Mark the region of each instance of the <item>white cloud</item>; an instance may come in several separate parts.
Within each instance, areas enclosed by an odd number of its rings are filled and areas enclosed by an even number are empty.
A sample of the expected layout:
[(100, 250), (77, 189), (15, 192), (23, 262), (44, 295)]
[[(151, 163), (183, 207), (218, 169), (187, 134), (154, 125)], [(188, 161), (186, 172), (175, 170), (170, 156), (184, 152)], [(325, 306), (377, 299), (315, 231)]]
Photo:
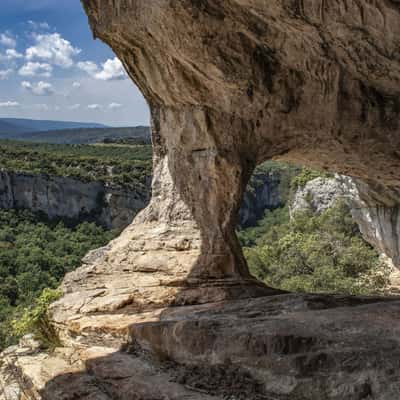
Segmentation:
[(6, 58), (10, 60), (20, 58), (24, 57), (23, 56), (23, 55), (14, 49), (7, 49), (6, 52)]
[(102, 108), (102, 105), (96, 104), (89, 104), (87, 108), (91, 110), (98, 110)]
[(28, 48), (26, 51), (26, 58), (29, 60), (40, 59), (64, 68), (69, 68), (74, 64), (73, 57), (79, 54), (81, 50), (72, 46), (72, 44), (67, 40), (61, 37), (60, 33), (54, 33), (52, 34), (40, 34), (33, 36), (35, 37), (36, 45)]
[(52, 85), (50, 83), (41, 81), (36, 84), (31, 84), (33, 83), (26, 81), (22, 81), (21, 85), (24, 89), (30, 92), (35, 95), (39, 96), (43, 96), (50, 95), (54, 93), (54, 89)]
[(22, 66), (19, 70), (19, 75), (24, 76), (35, 76), (50, 77), (52, 73), (53, 69), (53, 67), (49, 64), (47, 63), (29, 62), (28, 63)]
[(72, 85), (74, 88), (80, 88), (81, 87), (81, 83), (79, 82), (73, 82)]
[(75, 104), (68, 107), (70, 110), (76, 110), (80, 108), (82, 106), (79, 104)]
[(28, 23), (32, 28), (36, 30), (40, 29), (44, 29), (46, 30), (50, 29), (50, 25), (46, 22), (38, 22), (30, 20), (29, 19)]
[(102, 65), (102, 69), (100, 72), (96, 73), (95, 78), (101, 80), (109, 81), (110, 80), (119, 80), (126, 79), (127, 77), (126, 73), (122, 64), (120, 60), (116, 57), (113, 59), (109, 59), (104, 63)]
[(89, 61), (82, 61), (84, 62), (79, 62), (77, 63), (77, 67), (87, 73), (92, 76), (94, 76), (97, 71), (98, 73), (98, 67), (96, 64), (96, 63)]
[(23, 55), (15, 50), (16, 49), (7, 49), (5, 53), (6, 54), (0, 54), (0, 61), (6, 60), (9, 61), (24, 57), (23, 56)]
[(8, 32), (0, 34), (0, 44), (4, 45), (4, 46), (12, 48), (16, 47), (16, 41)]
[(5, 70), (0, 70), (0, 80), (4, 80), (8, 78), (13, 72), (13, 70), (12, 69), (9, 69)]
[(101, 70), (95, 62), (89, 61), (80, 62), (77, 64), (78, 68), (79, 68), (87, 73), (93, 78), (106, 81), (127, 79), (127, 76), (123, 66), (120, 60), (116, 57), (113, 59), (109, 59), (103, 64)]
[(7, 101), (5, 102), (0, 102), (0, 107), (3, 108), (8, 108), (19, 107), (20, 105), (21, 104), (15, 101)]
[(108, 108), (113, 109), (117, 109), (123, 107), (123, 105), (119, 103), (113, 102), (109, 104), (108, 107)]

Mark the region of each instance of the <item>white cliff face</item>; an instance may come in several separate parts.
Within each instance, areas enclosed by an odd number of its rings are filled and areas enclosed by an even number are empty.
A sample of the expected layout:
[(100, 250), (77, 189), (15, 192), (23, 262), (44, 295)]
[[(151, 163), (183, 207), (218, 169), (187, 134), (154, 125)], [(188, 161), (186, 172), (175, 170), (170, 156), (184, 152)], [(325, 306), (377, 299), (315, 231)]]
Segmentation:
[(79, 219), (91, 219), (108, 228), (115, 228), (120, 229), (125, 227), (131, 222), (138, 211), (145, 207), (149, 199), (149, 190), (136, 191), (112, 185), (107, 185), (101, 182), (85, 182), (77, 179), (66, 177), (49, 176), (44, 174), (29, 174), (16, 172), (0, 171), (0, 209), (27, 209), (34, 212), (42, 212), (51, 219), (58, 218)]
[(290, 206), (290, 212), (291, 216), (298, 211), (310, 210), (314, 213), (319, 214), (331, 207), (341, 198), (343, 198), (343, 188), (341, 183), (335, 179), (323, 178), (317, 178), (306, 183), (305, 187), (299, 187), (295, 193), (292, 203)]
[[(389, 257), (392, 261), (395, 267), (400, 268), (400, 204), (396, 201), (397, 193), (369, 185), (359, 180), (341, 176), (336, 178), (342, 185), (343, 189), (347, 194), (346, 199), (351, 209), (352, 216), (357, 222), (364, 238), (379, 251)], [(386, 193), (383, 199), (383, 193)]]
[(319, 214), (332, 206), (340, 199), (344, 199), (349, 206), (352, 216), (357, 223), (364, 239), (377, 249), (381, 253), (390, 258), (396, 268), (400, 268), (400, 207), (396, 201), (397, 193), (385, 191), (385, 198), (381, 189), (353, 178), (336, 174), (335, 178), (318, 178), (308, 182), (303, 188), (299, 188), (295, 194), (290, 210), (292, 216), (295, 211), (308, 210)]

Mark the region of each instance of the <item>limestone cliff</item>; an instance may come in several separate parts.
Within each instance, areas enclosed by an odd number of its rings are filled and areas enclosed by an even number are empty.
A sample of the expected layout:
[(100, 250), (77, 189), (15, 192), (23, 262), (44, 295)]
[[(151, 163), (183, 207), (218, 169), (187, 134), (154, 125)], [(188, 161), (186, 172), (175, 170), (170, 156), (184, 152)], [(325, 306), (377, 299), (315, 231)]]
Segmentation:
[(351, 207), (352, 216), (357, 222), (363, 237), (382, 253), (387, 255), (392, 261), (395, 266), (400, 269), (400, 228), (399, 207), (400, 191), (395, 189), (388, 189), (381, 185), (370, 185), (357, 179), (352, 179), (342, 176), (338, 178), (342, 184), (348, 201)]
[[(148, 204), (151, 193), (150, 184), (143, 188), (134, 189), (115, 184), (105, 183), (98, 181), (85, 181), (77, 178), (65, 177), (43, 174), (33, 174), (7, 171), (3, 170), (0, 174), (0, 209), (25, 209), (35, 212), (41, 212), (51, 219), (61, 218), (80, 221), (87, 220), (93, 221), (110, 229), (124, 229), (131, 223), (135, 215)], [(271, 209), (284, 205), (286, 193), (281, 190), (282, 173), (276, 171), (260, 172), (254, 175), (252, 185), (246, 190), (239, 214), (239, 222), (241, 226), (254, 225), (263, 215), (266, 209)]]
[(339, 200), (343, 200), (349, 205), (352, 216), (357, 223), (364, 238), (382, 254), (390, 258), (394, 266), (400, 269), (400, 229), (399, 206), (400, 193), (394, 190), (389, 190), (379, 186), (365, 183), (360, 180), (339, 175), (334, 178), (319, 178), (309, 181), (305, 186), (298, 189), (294, 195), (293, 201), (290, 207), (291, 214), (306, 209), (319, 214), (333, 205)]
[(239, 212), (239, 223), (241, 227), (253, 226), (257, 224), (257, 221), (261, 219), (267, 209), (274, 209), (283, 206), (286, 200), (286, 194), (281, 185), (283, 178), (283, 172), (276, 170), (272, 170), (268, 171), (261, 171), (252, 176), (250, 187), (249, 185), (243, 197), (243, 200), (241, 208)]
[(150, 193), (150, 189), (135, 190), (119, 186), (96, 181), (86, 182), (75, 178), (52, 176), (44, 174), (32, 174), (17, 172), (11, 172), (2, 170), (0, 174), (0, 209), (26, 209), (35, 212), (42, 212), (51, 219), (62, 218), (73, 220), (91, 220), (111, 229), (122, 229), (131, 223), (135, 215), (148, 204)]
[(303, 186), (297, 188), (293, 195), (293, 199), (291, 199), (289, 206), (291, 217), (298, 211), (311, 211), (312, 213), (319, 214), (332, 207), (338, 201), (345, 198), (345, 193), (344, 188), (341, 182), (334, 178), (325, 178), (321, 177), (309, 181)]

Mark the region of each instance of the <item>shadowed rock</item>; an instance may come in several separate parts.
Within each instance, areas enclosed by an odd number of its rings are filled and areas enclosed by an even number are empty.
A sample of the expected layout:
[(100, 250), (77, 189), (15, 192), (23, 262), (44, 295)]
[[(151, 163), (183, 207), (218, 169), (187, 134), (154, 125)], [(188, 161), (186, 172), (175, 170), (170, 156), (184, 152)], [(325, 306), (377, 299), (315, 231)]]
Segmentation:
[[(238, 211), (247, 182), (256, 164), (273, 157), (294, 161), (394, 186), (399, 185), (400, 145), (400, 59), (398, 55), (400, 30), (400, 10), (397, 2), (383, 0), (365, 3), (344, 0), (328, 2), (322, 0), (265, 2), (254, 0), (205, 1), (83, 0), (95, 36), (109, 44), (123, 62), (129, 74), (144, 94), (152, 111), (156, 196), (141, 220), (158, 220), (178, 224), (192, 221), (200, 239), (199, 255), (190, 267), (190, 280), (200, 282), (214, 280), (249, 281), (249, 273), (234, 233)], [(164, 212), (167, 203), (168, 213)]]

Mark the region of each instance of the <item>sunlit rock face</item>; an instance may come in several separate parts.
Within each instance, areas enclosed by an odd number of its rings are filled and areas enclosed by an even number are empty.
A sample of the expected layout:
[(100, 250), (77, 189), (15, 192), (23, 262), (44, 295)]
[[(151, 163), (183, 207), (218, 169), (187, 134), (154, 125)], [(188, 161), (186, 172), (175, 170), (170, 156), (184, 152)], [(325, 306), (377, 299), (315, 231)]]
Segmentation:
[(383, 185), (371, 185), (359, 180), (341, 176), (337, 178), (341, 181), (345, 196), (351, 208), (351, 212), (353, 217), (357, 222), (363, 237), (377, 249), (391, 259), (395, 267), (400, 269), (400, 190), (393, 188), (388, 188)]
[[(400, 18), (399, 3), (394, 1), (358, 2), (347, 0), (328, 2), (320, 0), (294, 1), (228, 0), (223, 2), (208, 0), (164, 1), (160, 0), (83, 0), (95, 36), (109, 44), (123, 62), (129, 74), (144, 94), (152, 110), (155, 163), (166, 163), (172, 184), (163, 195), (165, 201), (183, 204), (194, 221), (201, 237), (201, 250), (190, 275), (199, 281), (226, 279), (239, 281), (249, 279), (247, 268), (234, 233), (234, 228), (244, 188), (256, 164), (272, 157), (290, 160), (394, 186), (399, 185), (400, 149), (400, 61), (399, 54)], [(158, 202), (147, 217), (158, 219)]]

